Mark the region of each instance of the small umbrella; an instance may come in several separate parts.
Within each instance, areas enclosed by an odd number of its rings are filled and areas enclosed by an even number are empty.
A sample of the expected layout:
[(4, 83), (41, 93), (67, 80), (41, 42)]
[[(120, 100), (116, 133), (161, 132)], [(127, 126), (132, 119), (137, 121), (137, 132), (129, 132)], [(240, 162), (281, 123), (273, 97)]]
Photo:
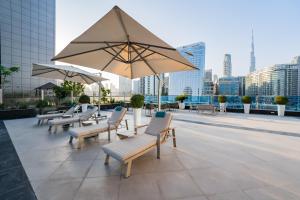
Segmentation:
[(41, 77), (54, 79), (67, 80), (75, 82), (78, 82), (86, 84), (90, 84), (107, 80), (107, 79), (101, 77), (97, 75), (78, 68), (73, 66), (67, 65), (62, 65), (42, 64), (33, 64), (32, 72), (32, 76), (37, 76)]
[(156, 36), (140, 24), (118, 7), (116, 5), (113, 9), (87, 30), (69, 44), (57, 55), (52, 59), (64, 62), (93, 68), (113, 73), (132, 79), (152, 75), (156, 75), (159, 80), (158, 103), (160, 109), (160, 87), (161, 89), (159, 74), (163, 73), (197, 69), (188, 61), (180, 55), (178, 51)]
[[(86, 71), (73, 66), (67, 65), (63, 65), (43, 64), (33, 64), (32, 72), (32, 76), (37, 76), (47, 78), (65, 80), (73, 81), (74, 82), (78, 82), (86, 84), (98, 83), (100, 88), (101, 86), (101, 81), (104, 81), (109, 80), (100, 76)], [(99, 109), (99, 113), (100, 111), (100, 100), (98, 103)], [(73, 96), (72, 93), (71, 96)], [(99, 95), (100, 97), (100, 92)]]

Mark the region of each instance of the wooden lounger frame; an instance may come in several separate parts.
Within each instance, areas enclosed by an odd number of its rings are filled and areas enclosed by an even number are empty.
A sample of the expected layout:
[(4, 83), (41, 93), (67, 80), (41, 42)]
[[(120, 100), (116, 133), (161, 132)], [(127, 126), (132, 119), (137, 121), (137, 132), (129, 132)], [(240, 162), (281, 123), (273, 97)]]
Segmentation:
[[(157, 141), (156, 144), (151, 146), (146, 149), (135, 154), (125, 160), (121, 161), (122, 163), (122, 165), (121, 174), (123, 170), (123, 167), (126, 167), (126, 171), (124, 175), (125, 178), (127, 178), (130, 176), (131, 172), (132, 161), (137, 158), (143, 155), (151, 150), (156, 147), (157, 149), (157, 159), (160, 159), (160, 144), (164, 143), (166, 140), (170, 135), (170, 130), (172, 133), (173, 143), (173, 147), (176, 147), (176, 143), (175, 128), (172, 128), (170, 127), (160, 132), (157, 137)], [(108, 165), (109, 163), (109, 157), (111, 157), (107, 154), (105, 159), (105, 163), (103, 164)], [(147, 125), (143, 125), (135, 128), (135, 134), (137, 134), (137, 129), (142, 127), (149, 126)]]

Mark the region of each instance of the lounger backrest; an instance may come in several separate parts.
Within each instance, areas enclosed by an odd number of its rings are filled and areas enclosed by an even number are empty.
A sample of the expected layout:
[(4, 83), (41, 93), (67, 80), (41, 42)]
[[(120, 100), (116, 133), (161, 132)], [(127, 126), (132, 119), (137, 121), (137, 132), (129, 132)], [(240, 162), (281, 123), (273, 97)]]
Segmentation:
[[(145, 131), (146, 134), (157, 136), (158, 135), (164, 130), (170, 127), (170, 124), (172, 119), (172, 115), (169, 113), (164, 112), (165, 113), (164, 116), (160, 116), (156, 114), (153, 116), (146, 130)], [(162, 113), (164, 113), (163, 112), (159, 112)]]
[(92, 115), (99, 109), (96, 107), (91, 108), (93, 109), (88, 109), (88, 110), (84, 112), (79, 114), (79, 118), (82, 120), (87, 120), (92, 117)]
[(119, 108), (116, 108), (113, 112), (111, 116), (108, 120), (108, 123), (112, 125), (118, 126), (119, 124), (122, 120), (126, 113), (127, 109), (123, 107)]
[(79, 107), (80, 106), (77, 105), (73, 106), (68, 110), (63, 114), (65, 115), (72, 115)]

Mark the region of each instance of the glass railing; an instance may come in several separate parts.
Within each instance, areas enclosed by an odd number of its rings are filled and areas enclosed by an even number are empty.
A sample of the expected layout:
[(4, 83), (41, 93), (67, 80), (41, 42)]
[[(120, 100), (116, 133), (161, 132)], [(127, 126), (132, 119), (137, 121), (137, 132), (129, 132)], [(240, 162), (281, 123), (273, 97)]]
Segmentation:
[[(264, 110), (277, 110), (277, 106), (274, 102), (274, 96), (253, 96), (255, 97), (251, 97), (252, 102), (251, 105), (251, 109)], [(185, 105), (194, 104), (212, 104), (217, 107), (218, 106), (219, 106), (218, 100), (218, 96), (189, 96), (187, 100), (183, 101), (187, 104)], [(296, 111), (300, 112), (300, 96), (288, 96), (288, 100), (289, 100), (288, 104), (286, 106), (286, 110), (289, 111)], [(242, 109), (243, 105), (241, 101), (242, 96), (226, 96), (227, 98), (227, 108), (238, 109)], [(162, 96), (161, 99), (162, 104), (168, 103), (172, 103), (176, 102), (175, 98), (177, 97), (175, 96)], [(155, 104), (157, 103), (157, 96), (145, 96), (145, 103), (149, 103), (151, 102)]]

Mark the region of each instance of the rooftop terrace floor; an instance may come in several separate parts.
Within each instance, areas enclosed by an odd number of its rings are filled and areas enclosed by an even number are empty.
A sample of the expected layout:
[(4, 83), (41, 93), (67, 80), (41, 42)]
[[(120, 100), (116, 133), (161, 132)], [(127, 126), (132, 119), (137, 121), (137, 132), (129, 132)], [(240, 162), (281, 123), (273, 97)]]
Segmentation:
[[(154, 150), (139, 158), (133, 162), (132, 175), (127, 179), (120, 177), (120, 164), (112, 158), (109, 166), (104, 165), (105, 155), (101, 149), (102, 145), (107, 143), (107, 134), (100, 135), (98, 140), (91, 139), (87, 140), (83, 149), (79, 150), (68, 144), (68, 135), (60, 130), (55, 134), (49, 134), (46, 126), (36, 126), (37, 120), (33, 118), (4, 121), (6, 127), (38, 199), (76, 200), (83, 199), (126, 199), (130, 200), (139, 199), (230, 200), (249, 200), (284, 199), (295, 200), (300, 199), (300, 118), (259, 115), (252, 115), (225, 113), (214, 116), (191, 113), (187, 111), (172, 112), (175, 116), (171, 126), (176, 127), (177, 148), (173, 148), (171, 139), (165, 144), (161, 146), (161, 160), (156, 159), (156, 151)], [(133, 120), (130, 112), (126, 117), (131, 125)], [(143, 117), (143, 121), (147, 122), (150, 118)], [(113, 135), (112, 140), (118, 139)]]

